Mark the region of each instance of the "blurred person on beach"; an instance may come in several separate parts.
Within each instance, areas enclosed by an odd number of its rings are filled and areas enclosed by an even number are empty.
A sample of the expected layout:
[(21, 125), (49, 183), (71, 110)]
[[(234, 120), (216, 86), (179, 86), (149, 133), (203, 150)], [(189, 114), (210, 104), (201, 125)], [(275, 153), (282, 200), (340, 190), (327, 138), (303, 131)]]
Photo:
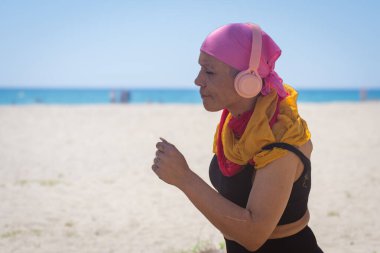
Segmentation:
[(227, 253), (258, 252), (262, 253), (275, 252), (309, 253), (322, 252), (311, 229), (308, 225), (310, 215), (307, 206), (311, 183), (311, 169), (310, 158), (313, 147), (307, 124), (298, 114), (297, 103), (297, 93), (291, 86), (284, 84), (280, 77), (274, 70), (276, 61), (281, 54), (281, 50), (268, 34), (255, 24), (236, 23), (222, 26), (208, 35), (201, 46), (199, 59), (200, 71), (194, 82), (199, 87), (204, 107), (209, 112), (222, 111), (220, 121), (215, 133), (213, 147), (214, 154), (209, 167), (210, 180), (216, 190), (211, 187), (196, 174), (190, 168), (181, 152), (172, 144), (162, 138), (156, 145), (157, 150), (152, 168), (159, 178), (183, 191), (195, 206), (225, 237)]

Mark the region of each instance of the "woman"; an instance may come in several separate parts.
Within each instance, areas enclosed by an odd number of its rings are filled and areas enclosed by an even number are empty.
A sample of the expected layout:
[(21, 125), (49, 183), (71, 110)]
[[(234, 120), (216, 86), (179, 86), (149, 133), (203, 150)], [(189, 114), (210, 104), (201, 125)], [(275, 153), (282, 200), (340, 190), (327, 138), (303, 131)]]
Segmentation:
[(179, 188), (205, 216), (225, 236), (227, 252), (239, 253), (244, 252), (322, 252), (318, 246), (313, 233), (308, 226), (309, 216), (307, 205), (311, 184), (311, 172), (310, 159), (312, 148), (309, 131), (306, 123), (298, 114), (296, 101), (297, 97), (296, 91), (288, 85), (284, 85), (281, 79), (274, 70), (275, 62), (282, 52), (269, 36), (255, 24), (227, 24), (208, 35), (202, 45), (199, 60), (201, 69), (195, 83), (199, 88), (205, 110), (213, 112), (223, 110), (215, 135), (214, 146), (214, 156), (209, 167), (210, 179), (217, 192), (190, 169), (183, 155), (171, 144), (162, 138), (156, 145), (157, 151), (152, 168), (160, 179)]

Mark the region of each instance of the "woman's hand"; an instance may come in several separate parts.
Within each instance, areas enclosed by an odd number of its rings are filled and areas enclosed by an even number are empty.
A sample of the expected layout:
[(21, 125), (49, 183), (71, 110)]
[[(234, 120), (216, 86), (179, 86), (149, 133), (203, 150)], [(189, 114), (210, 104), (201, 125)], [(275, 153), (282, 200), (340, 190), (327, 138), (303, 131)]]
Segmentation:
[(169, 184), (179, 187), (185, 182), (186, 178), (191, 170), (190, 169), (184, 157), (180, 151), (172, 144), (168, 142), (164, 139), (160, 137), (161, 141), (156, 144), (157, 151), (154, 160), (154, 164), (152, 165), (152, 169), (157, 175), (160, 179)]

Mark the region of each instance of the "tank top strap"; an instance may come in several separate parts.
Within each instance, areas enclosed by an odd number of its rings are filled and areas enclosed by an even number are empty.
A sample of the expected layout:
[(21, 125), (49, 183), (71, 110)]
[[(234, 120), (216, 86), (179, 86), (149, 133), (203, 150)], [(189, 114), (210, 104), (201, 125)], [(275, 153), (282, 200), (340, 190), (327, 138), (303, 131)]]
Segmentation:
[(304, 166), (304, 169), (309, 169), (311, 168), (311, 164), (310, 159), (303, 154), (299, 149), (294, 146), (287, 143), (281, 142), (274, 142), (263, 147), (262, 149), (265, 150), (271, 150), (274, 148), (278, 148), (285, 149), (292, 152), (300, 158)]

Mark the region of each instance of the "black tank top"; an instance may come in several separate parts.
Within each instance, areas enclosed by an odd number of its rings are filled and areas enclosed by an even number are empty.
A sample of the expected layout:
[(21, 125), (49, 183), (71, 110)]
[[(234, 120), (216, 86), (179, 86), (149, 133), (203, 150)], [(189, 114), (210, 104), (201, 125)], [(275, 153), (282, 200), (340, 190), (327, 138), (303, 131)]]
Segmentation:
[[(299, 150), (295, 147), (286, 143), (273, 143), (263, 147), (263, 150), (270, 150), (276, 147), (288, 150), (297, 155), (301, 160), (304, 166), (304, 169), (300, 177), (294, 182), (290, 197), (284, 212), (278, 224), (281, 225), (294, 222), (300, 219), (305, 213), (307, 209), (307, 205), (311, 184), (311, 167), (310, 160)], [(244, 208), (246, 208), (250, 192), (252, 187), (255, 170), (252, 165), (246, 165), (242, 171), (235, 175), (230, 177), (224, 176), (220, 171), (216, 156), (214, 156), (211, 162), (209, 171), (210, 181), (218, 192), (227, 199)]]
[[(309, 159), (300, 151), (295, 147), (286, 143), (273, 143), (263, 147), (263, 150), (270, 150), (276, 147), (291, 151), (299, 157), (304, 165), (304, 169), (300, 177), (295, 181), (286, 207), (278, 225), (288, 224), (299, 220), (305, 213), (307, 209), (308, 198), (311, 186), (311, 164)], [(209, 168), (209, 174), (211, 182), (217, 191), (223, 196), (241, 207), (246, 208), (249, 196), (254, 180), (255, 170), (252, 165), (246, 165), (242, 171), (232, 177), (227, 177), (222, 174), (219, 168), (216, 155), (214, 155)], [(254, 252), (261, 253), (265, 253), (280, 252), (285, 253), (290, 252), (295, 253), (299, 253), (323, 252), (318, 246), (314, 235), (310, 228), (307, 226), (297, 234), (284, 238), (267, 240), (263, 246), (259, 250)], [(242, 246), (234, 241), (225, 239), (227, 252), (238, 253), (243, 253), (250, 252)]]

